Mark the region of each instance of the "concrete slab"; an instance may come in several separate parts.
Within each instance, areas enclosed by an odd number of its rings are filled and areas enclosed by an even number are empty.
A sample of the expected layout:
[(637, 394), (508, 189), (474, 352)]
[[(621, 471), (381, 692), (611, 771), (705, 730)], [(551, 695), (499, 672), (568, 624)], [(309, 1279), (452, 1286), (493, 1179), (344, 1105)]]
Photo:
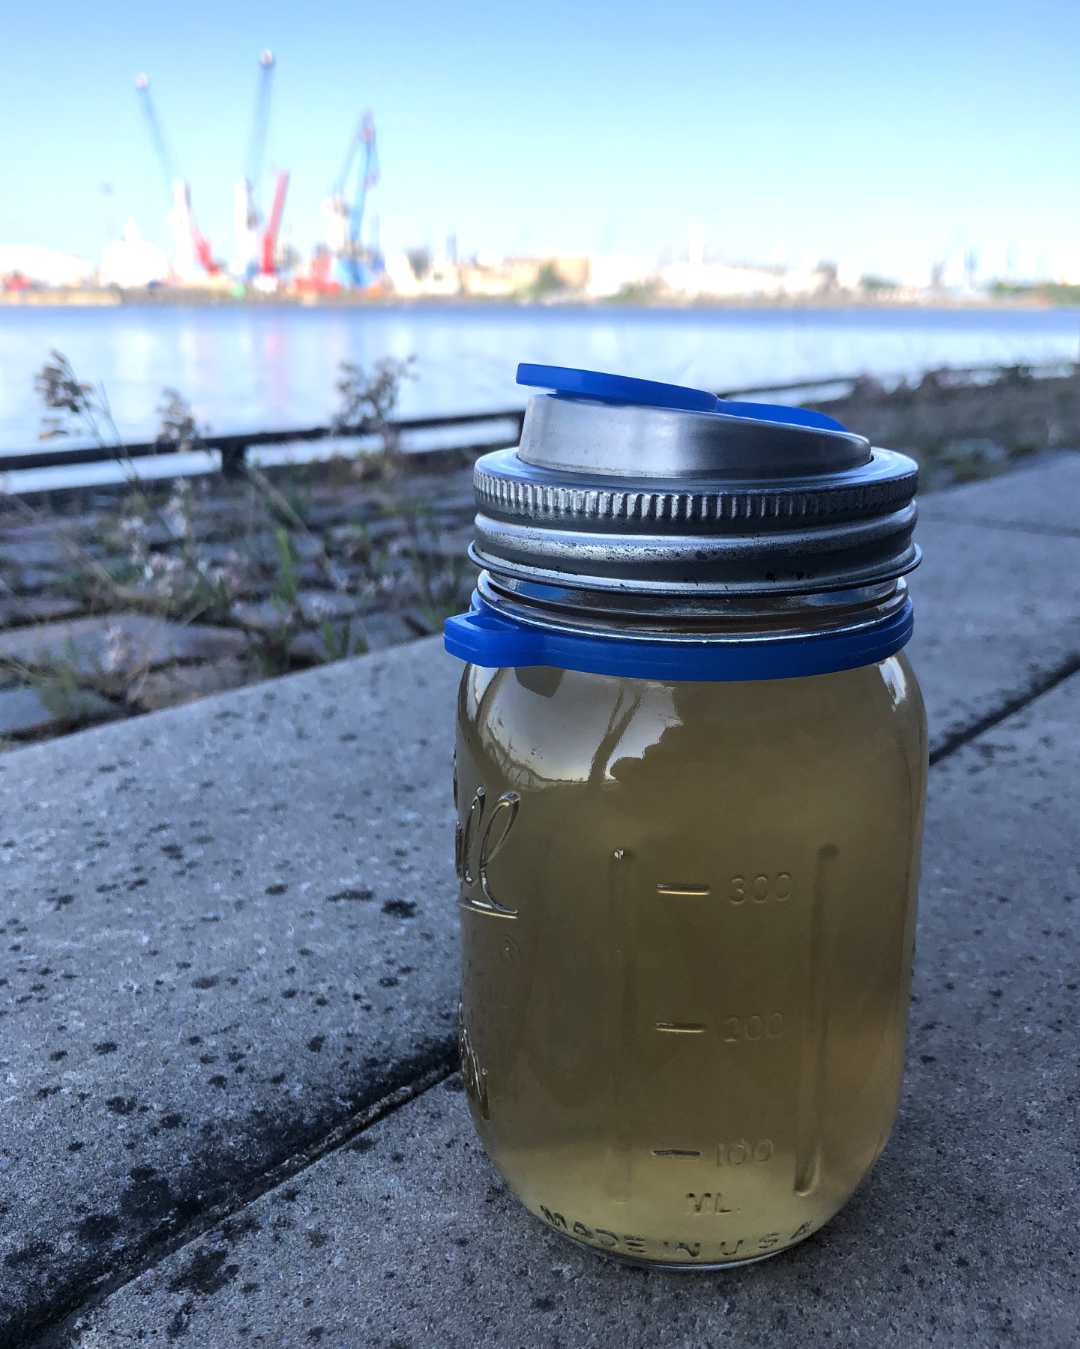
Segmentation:
[(1077, 1035), (1073, 1013), (1080, 965), (1080, 868), (1073, 853), (1075, 765), (1080, 743), (1080, 675), (946, 760), (932, 775), (909, 1066), (902, 1114), (891, 1144), (867, 1183), (828, 1227), (788, 1254), (727, 1274), (675, 1275), (623, 1267), (582, 1249), (526, 1214), (509, 1195), (474, 1140), (457, 1078), (433, 1089), (191, 1243), (66, 1327), (62, 1344), (91, 1349), (180, 1340), (192, 1349), (247, 1343), (350, 1349), (559, 1345), (585, 1349), (767, 1345), (775, 1349), (816, 1344), (906, 1349), (916, 1346), (1073, 1349), (1080, 1278), (1075, 1248)]
[(23, 624), (64, 618), (77, 613), (84, 607), (84, 603), (76, 598), (58, 595), (54, 596), (28, 596), (10, 599), (0, 599), (0, 629)]
[[(356, 614), (367, 606), (363, 597), (326, 590), (305, 590), (297, 594), (297, 605), (305, 623), (314, 625)], [(234, 608), (236, 617), (253, 628), (270, 631), (281, 627), (287, 615), (287, 607), (269, 599), (255, 602), (239, 603)]]
[(7, 541), (0, 538), (0, 567), (23, 567), (28, 566), (63, 567), (69, 560), (64, 551), (64, 537), (59, 534), (53, 537), (35, 537), (27, 535)]
[(84, 723), (108, 719), (116, 714), (116, 709), (106, 700), (94, 692), (75, 688), (50, 687), (47, 683), (40, 688), (20, 687), (0, 689), (0, 736), (18, 736), (72, 723)]
[[(918, 534), (926, 560), (909, 580), (916, 608), (915, 634), (909, 652), (925, 691), (932, 749), (939, 748), (986, 717), (1039, 689), (1048, 675), (1080, 659), (1080, 540), (943, 520), (923, 521)], [(993, 484), (1007, 493), (1007, 479)]]
[(187, 659), (212, 660), (245, 652), (249, 643), (241, 632), (200, 624), (181, 624), (145, 615), (120, 613), (31, 626), (0, 633), (0, 661), (16, 662), (29, 666), (70, 666), (83, 676), (126, 673)]
[(935, 492), (919, 499), (921, 520), (961, 520), (1059, 533), (1080, 537), (1080, 451), (1062, 451), (1036, 465), (1010, 473), (1005, 477)]
[(8, 567), (0, 569), (0, 587), (6, 592), (23, 595), (36, 594), (42, 591), (54, 591), (62, 588), (65, 582), (65, 574), (63, 570), (54, 567), (34, 566)]
[(450, 768), (451, 713), (459, 667), (428, 642), (0, 756), (0, 1179), (0, 1323), (10, 1334), (222, 1200), (362, 1107), (450, 1056), (456, 972)]
[[(343, 653), (354, 653), (366, 643), (367, 651), (379, 651), (391, 646), (414, 640), (418, 629), (410, 624), (409, 619), (417, 616), (410, 610), (385, 610), (372, 613), (361, 614), (342, 620), (328, 620), (315, 629), (301, 633), (290, 643), (289, 654), (294, 660), (321, 663), (342, 658)], [(326, 639), (328, 634), (332, 637), (329, 646)]]
[(178, 665), (147, 673), (129, 690), (128, 697), (142, 710), (155, 711), (200, 699), (257, 682), (257, 668), (249, 661), (233, 657), (228, 657), (213, 662), (196, 665)]
[[(23, 1327), (83, 1296), (98, 1278), (130, 1267), (218, 1203), (233, 1204), (292, 1153), (324, 1139), (355, 1111), (433, 1066), (449, 1064), (457, 979), (449, 790), (451, 720), (458, 668), (435, 639), (3, 756), (0, 765), (0, 1082), (3, 1092), (0, 1326)], [(934, 524), (923, 535), (929, 561), (921, 581), (918, 662), (937, 727), (968, 727), (1061, 668), (1070, 653), (1076, 613), (1074, 543), (964, 525)]]
[(0, 735), (16, 735), (42, 728), (54, 721), (54, 717), (37, 691), (29, 687), (0, 688)]

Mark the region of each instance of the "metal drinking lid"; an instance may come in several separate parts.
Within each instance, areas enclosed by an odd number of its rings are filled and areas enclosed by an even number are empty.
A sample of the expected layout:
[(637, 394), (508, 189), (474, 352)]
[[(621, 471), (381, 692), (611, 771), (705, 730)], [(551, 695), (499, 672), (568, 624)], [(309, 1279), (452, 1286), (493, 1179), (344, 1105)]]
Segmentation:
[(551, 391), (529, 399), (519, 447), (482, 456), (473, 470), (478, 510), (472, 556), (496, 577), (596, 590), (698, 594), (789, 593), (855, 586), (897, 577), (916, 565), (919, 553), (912, 542), (918, 466), (906, 456), (877, 448), (830, 417), (801, 408), (721, 400), (708, 391), (593, 371), (554, 366), (521, 365), (518, 382)]

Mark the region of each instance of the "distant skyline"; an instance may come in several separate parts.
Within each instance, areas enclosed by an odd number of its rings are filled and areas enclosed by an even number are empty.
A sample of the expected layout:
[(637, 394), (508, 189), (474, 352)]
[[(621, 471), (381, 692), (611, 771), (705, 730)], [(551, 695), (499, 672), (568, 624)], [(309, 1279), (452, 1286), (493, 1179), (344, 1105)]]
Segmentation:
[(924, 281), (933, 262), (978, 253), (982, 275), (1080, 275), (1080, 94), (1076, 75), (1080, 14), (1076, 0), (959, 0), (945, 5), (914, 0), (900, 11), (853, 0), (743, 5), (716, 3), (550, 3), (541, 8), (476, 4), (355, 7), (332, 0), (314, 8), (248, 2), (136, 9), (108, 0), (94, 6), (60, 0), (45, 9), (18, 6), (5, 16), (0, 141), (5, 147), (0, 244), (41, 244), (95, 259), (130, 217), (145, 237), (167, 247), (166, 193), (133, 87), (136, 74), (146, 71), (179, 170), (190, 180), (198, 223), (221, 257), (233, 252), (233, 185), (243, 174), (260, 49), (270, 47), (278, 59), (261, 202), (268, 208), (272, 169), (292, 171), (284, 237), (306, 255), (324, 230), (320, 210), (362, 109), (375, 109), (383, 176), (369, 203), (386, 247), (439, 246), (453, 232), (463, 253), (680, 253), (698, 227), (711, 254), (735, 260), (811, 265), (827, 257), (853, 269)]

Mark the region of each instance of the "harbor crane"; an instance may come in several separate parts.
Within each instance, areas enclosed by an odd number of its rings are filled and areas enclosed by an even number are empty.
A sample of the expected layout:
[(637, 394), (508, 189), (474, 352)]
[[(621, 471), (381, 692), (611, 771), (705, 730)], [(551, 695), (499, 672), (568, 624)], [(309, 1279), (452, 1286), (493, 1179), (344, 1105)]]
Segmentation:
[(200, 268), (211, 276), (219, 274), (222, 269), (214, 258), (210, 242), (198, 228), (192, 208), (190, 185), (178, 173), (151, 95), (149, 77), (144, 73), (137, 75), (135, 85), (148, 128), (156, 158), (164, 176), (171, 206), (170, 217), (175, 243), (175, 271), (182, 279), (191, 280), (198, 276)]
[[(379, 169), (376, 134), (373, 114), (370, 109), (365, 111), (351, 140), (340, 172), (325, 207), (329, 218), (327, 243), (337, 262), (338, 279), (345, 287), (358, 288), (370, 284), (372, 271), (380, 271), (380, 261), (373, 250), (365, 250), (363, 246), (363, 225), (368, 193), (379, 181)], [(359, 158), (360, 166), (351, 205), (347, 197), (349, 178)]]
[(269, 278), (276, 277), (278, 243), (289, 179), (287, 171), (277, 174), (272, 207), (266, 227), (262, 230), (263, 218), (258, 205), (269, 124), (273, 72), (276, 65), (274, 54), (268, 49), (260, 53), (255, 105), (248, 145), (244, 178), (236, 187), (237, 273), (249, 280), (257, 275)]

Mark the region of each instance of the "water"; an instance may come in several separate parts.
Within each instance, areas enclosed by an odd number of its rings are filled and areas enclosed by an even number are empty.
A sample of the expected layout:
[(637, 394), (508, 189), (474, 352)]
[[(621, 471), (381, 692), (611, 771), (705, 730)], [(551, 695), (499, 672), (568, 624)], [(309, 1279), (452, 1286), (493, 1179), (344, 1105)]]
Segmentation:
[(467, 666), (460, 696), (456, 780), (462, 889), (462, 1040), (465, 1083), (479, 1135), (510, 1186), (533, 1212), (569, 1236), (632, 1259), (705, 1266), (762, 1257), (810, 1235), (841, 1207), (884, 1147), (896, 1113), (903, 1059), (926, 757), (923, 705), (907, 662), (899, 655), (877, 665), (812, 678), (718, 684), (624, 679), (546, 669), (489, 671)]
[(862, 372), (888, 377), (914, 373), (933, 365), (1053, 360), (1078, 356), (1079, 310), (1005, 310), (767, 309), (671, 310), (586, 307), (455, 306), (324, 308), (277, 307), (0, 308), (0, 453), (36, 448), (41, 415), (32, 380), (54, 347), (68, 356), (82, 379), (104, 384), (123, 437), (136, 440), (153, 435), (161, 388), (174, 386), (189, 399), (199, 420), (218, 432), (306, 426), (325, 422), (337, 406), (334, 385), (340, 361), (369, 364), (381, 356), (416, 357), (417, 379), (404, 388), (402, 415), (438, 414), (519, 405), (524, 397), (512, 378), (518, 360), (574, 364), (717, 388)]

